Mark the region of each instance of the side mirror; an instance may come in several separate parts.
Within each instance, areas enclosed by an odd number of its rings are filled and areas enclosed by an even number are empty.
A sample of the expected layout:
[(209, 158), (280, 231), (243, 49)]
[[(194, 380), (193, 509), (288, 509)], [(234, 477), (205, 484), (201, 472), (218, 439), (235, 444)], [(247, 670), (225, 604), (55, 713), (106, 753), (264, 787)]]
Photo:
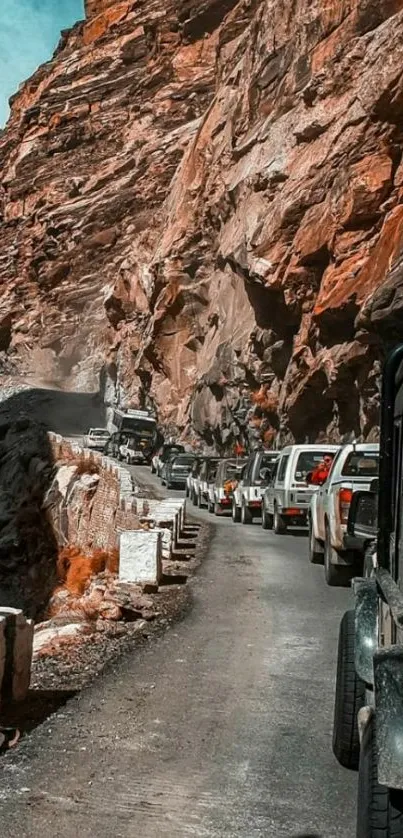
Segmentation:
[(373, 492), (363, 491), (356, 491), (353, 495), (350, 507), (347, 528), (348, 534), (355, 537), (375, 538), (377, 530), (377, 497)]
[(379, 492), (379, 479), (377, 478), (375, 478), (371, 481), (370, 486), (370, 492), (373, 493), (378, 494)]

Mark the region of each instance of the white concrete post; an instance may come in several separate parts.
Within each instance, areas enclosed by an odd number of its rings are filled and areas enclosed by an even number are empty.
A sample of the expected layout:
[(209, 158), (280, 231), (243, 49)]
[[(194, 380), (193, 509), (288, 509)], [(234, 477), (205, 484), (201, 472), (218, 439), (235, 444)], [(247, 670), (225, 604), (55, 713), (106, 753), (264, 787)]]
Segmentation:
[(134, 530), (122, 532), (120, 536), (119, 580), (136, 584), (148, 583), (159, 584), (162, 579), (162, 534), (157, 530)]

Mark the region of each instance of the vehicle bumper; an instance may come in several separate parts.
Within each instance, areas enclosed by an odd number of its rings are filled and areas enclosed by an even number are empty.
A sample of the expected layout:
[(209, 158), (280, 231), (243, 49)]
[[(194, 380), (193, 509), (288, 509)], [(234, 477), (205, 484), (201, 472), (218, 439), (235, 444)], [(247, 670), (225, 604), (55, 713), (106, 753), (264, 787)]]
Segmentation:
[(261, 510), (262, 506), (262, 499), (260, 498), (261, 499), (256, 499), (247, 501), (246, 505), (252, 512), (253, 510), (257, 511)]
[(296, 507), (284, 507), (279, 511), (282, 516), (291, 523), (302, 525), (306, 525), (309, 510), (309, 506), (307, 507)]
[(232, 508), (232, 496), (227, 496), (225, 497), (220, 497), (217, 501), (218, 506), (223, 510), (228, 510), (229, 512)]

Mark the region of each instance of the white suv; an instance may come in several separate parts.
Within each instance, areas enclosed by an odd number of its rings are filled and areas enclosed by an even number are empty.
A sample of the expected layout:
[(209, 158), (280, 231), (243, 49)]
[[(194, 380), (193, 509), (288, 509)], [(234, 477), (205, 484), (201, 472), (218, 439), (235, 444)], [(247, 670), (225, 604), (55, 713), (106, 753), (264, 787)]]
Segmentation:
[(232, 506), (232, 518), (235, 523), (241, 521), (242, 524), (251, 524), (255, 517), (260, 517), (262, 509), (262, 496), (269, 477), (278, 459), (279, 452), (271, 450), (261, 450), (252, 453), (243, 468), (240, 476), (241, 478), (233, 493)]
[(311, 562), (324, 563), (326, 583), (333, 586), (342, 586), (348, 584), (353, 574), (358, 556), (356, 551), (349, 549), (347, 530), (348, 514), (353, 492), (357, 490), (369, 491), (372, 480), (378, 477), (379, 445), (375, 443), (357, 443), (344, 446), (334, 460), (326, 482), (316, 490), (312, 496), (309, 513), (309, 557)]

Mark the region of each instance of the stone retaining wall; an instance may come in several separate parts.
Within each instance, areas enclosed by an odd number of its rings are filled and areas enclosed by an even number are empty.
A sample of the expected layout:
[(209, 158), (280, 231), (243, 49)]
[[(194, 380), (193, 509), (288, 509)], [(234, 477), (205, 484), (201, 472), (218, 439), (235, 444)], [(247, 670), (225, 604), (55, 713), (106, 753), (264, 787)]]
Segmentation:
[(133, 495), (132, 481), (129, 472), (117, 465), (115, 461), (96, 452), (92, 452), (66, 440), (50, 432), (49, 437), (54, 460), (58, 467), (56, 479), (57, 485), (54, 501), (59, 490), (55, 528), (60, 543), (77, 544), (84, 548), (103, 548), (108, 550), (118, 548), (119, 536), (122, 531), (139, 529), (136, 501)]
[[(134, 498), (130, 473), (110, 459), (85, 449), (53, 433), (45, 434), (42, 441), (48, 452), (47, 473), (50, 486), (46, 492), (46, 481), (40, 496), (38, 531), (46, 525), (52, 533), (52, 550), (45, 556), (48, 573), (39, 596), (29, 583), (29, 573), (19, 573), (24, 611), (31, 611), (34, 617), (48, 604), (52, 589), (57, 583), (56, 562), (62, 546), (79, 547), (79, 552), (99, 548), (109, 551), (119, 549), (119, 578), (106, 590), (104, 580), (97, 593), (98, 620), (121, 620), (128, 609), (131, 619), (153, 613), (147, 601), (135, 594), (138, 586), (156, 591), (164, 579), (164, 571), (170, 566), (173, 555), (179, 558), (183, 545), (181, 538), (185, 526), (186, 502), (175, 498), (159, 500)], [(35, 632), (42, 632), (42, 638), (34, 634), (33, 620), (27, 620), (22, 611), (0, 602), (0, 715), (3, 701), (18, 701), (25, 697), (29, 687), (33, 647), (36, 654), (56, 635), (63, 640), (79, 634), (80, 628), (76, 623), (64, 625), (64, 635), (60, 623), (52, 624), (52, 619), (37, 625)], [(30, 457), (27, 461), (35, 479), (43, 473), (45, 461)], [(83, 592), (79, 592), (77, 602), (88, 606), (91, 595), (91, 589), (84, 604), (81, 599)], [(89, 610), (81, 610), (88, 627)], [(88, 580), (94, 583), (94, 573)], [(62, 614), (55, 612), (55, 620)]]

